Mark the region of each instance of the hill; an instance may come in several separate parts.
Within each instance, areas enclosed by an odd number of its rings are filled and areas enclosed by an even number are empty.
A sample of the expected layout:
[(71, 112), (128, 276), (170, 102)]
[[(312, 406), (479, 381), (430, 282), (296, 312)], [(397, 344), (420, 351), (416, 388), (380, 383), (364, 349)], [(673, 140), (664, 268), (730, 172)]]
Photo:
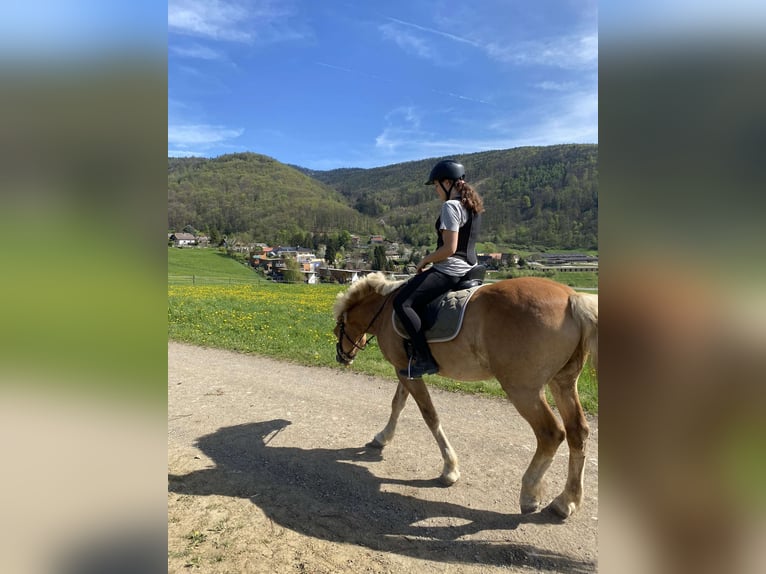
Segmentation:
[[(483, 197), (486, 209), (481, 240), (520, 246), (544, 246), (550, 248), (581, 249), (597, 249), (598, 189), (598, 145), (579, 145), (528, 147), (451, 156), (466, 167), (466, 178)], [(428, 245), (434, 241), (433, 223), (438, 212), (438, 200), (432, 187), (423, 184), (436, 158), (369, 169), (341, 169), (321, 172), (305, 170), (307, 174), (337, 190), (361, 213), (382, 219), (386, 226), (386, 232), (414, 245)]]
[[(228, 234), (244, 232), (259, 240), (274, 243), (293, 243), (292, 238), (346, 230), (358, 234), (383, 233), (387, 238), (419, 246), (432, 246), (435, 242), (433, 226), (438, 210), (439, 201), (433, 188), (423, 184), (436, 158), (367, 169), (358, 168), (317, 171), (286, 165), (265, 156), (248, 153), (223, 156), (213, 159), (169, 159), (168, 222), (171, 229), (179, 229), (188, 224), (203, 230), (216, 230)], [(598, 249), (598, 145), (572, 145), (517, 148), (451, 156), (465, 165), (467, 178), (483, 197), (486, 209), (481, 240), (520, 248), (531, 247), (555, 249)]]
[(365, 233), (377, 233), (382, 227), (372, 219), (351, 208), (340, 194), (329, 186), (269, 157), (252, 153), (222, 155), (214, 159), (192, 158), (169, 158), (168, 173), (168, 228), (177, 231), (190, 224), (197, 229), (226, 235), (247, 234), (258, 240), (288, 244), (296, 233), (326, 233), (350, 228)]

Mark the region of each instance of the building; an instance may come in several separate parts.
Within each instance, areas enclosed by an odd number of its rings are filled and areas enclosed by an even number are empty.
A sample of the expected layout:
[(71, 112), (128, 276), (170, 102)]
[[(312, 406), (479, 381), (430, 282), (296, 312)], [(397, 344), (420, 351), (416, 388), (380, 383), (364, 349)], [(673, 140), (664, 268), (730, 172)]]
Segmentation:
[(169, 240), (173, 242), (176, 247), (180, 247), (192, 245), (196, 245), (197, 243), (196, 237), (193, 234), (184, 232), (178, 233), (173, 233), (169, 235)]

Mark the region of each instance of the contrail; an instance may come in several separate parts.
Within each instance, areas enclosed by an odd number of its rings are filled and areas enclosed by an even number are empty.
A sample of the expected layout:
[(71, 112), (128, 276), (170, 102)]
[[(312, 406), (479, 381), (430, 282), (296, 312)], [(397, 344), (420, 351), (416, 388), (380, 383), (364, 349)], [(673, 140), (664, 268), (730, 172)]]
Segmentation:
[(430, 90), (435, 93), (452, 97), (477, 103), (488, 105), (492, 105), (492, 103), (487, 101), (462, 95), (449, 92), (444, 92), (433, 89)]
[(400, 20), (386, 15), (385, 18), (391, 21), (423, 31), (442, 36), (455, 41), (473, 46), (482, 49), (483, 45), (477, 42), (458, 36), (448, 33), (418, 25), (413, 23)]

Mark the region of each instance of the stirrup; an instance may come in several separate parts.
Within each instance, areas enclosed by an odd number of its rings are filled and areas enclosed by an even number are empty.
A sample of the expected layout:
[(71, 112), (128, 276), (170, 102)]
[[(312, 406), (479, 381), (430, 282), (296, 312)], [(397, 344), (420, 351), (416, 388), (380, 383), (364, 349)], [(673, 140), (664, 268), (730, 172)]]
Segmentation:
[(425, 365), (415, 360), (413, 355), (409, 357), (408, 365), (406, 369), (399, 370), (399, 374), (406, 377), (411, 380), (420, 378), (424, 375), (437, 374), (439, 371), (438, 365), (433, 360), (427, 361)]

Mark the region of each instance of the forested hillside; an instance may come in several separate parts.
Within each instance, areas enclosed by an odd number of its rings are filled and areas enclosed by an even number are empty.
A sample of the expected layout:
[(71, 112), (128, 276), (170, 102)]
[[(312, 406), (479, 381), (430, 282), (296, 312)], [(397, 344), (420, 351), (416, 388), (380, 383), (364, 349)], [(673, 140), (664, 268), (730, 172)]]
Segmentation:
[[(541, 147), (528, 147), (452, 156), (466, 167), (466, 178), (483, 197), (486, 209), (481, 240), (518, 246), (542, 246), (552, 248), (596, 249), (598, 241), (598, 145), (560, 145)], [(433, 224), (438, 212), (439, 203), (434, 188), (423, 184), (436, 160), (430, 159), (370, 169), (343, 169), (321, 172), (305, 170), (308, 174), (338, 190), (359, 212), (382, 219), (387, 227), (387, 233), (415, 245), (433, 243)]]
[(215, 159), (192, 158), (169, 158), (168, 181), (168, 229), (179, 230), (188, 225), (214, 235), (235, 235), (264, 242), (289, 244), (295, 236), (311, 233), (328, 233), (350, 228), (360, 233), (379, 233), (383, 228), (373, 219), (361, 214), (347, 205), (346, 200), (332, 188), (288, 166), (266, 156), (250, 153), (223, 155)]
[[(382, 233), (388, 238), (419, 246), (432, 245), (435, 241), (433, 225), (438, 213), (439, 201), (433, 186), (425, 186), (424, 182), (437, 158), (368, 169), (344, 169), (317, 171), (286, 165), (261, 155), (248, 153), (223, 156), (213, 159), (169, 159), (168, 217), (170, 229), (180, 229), (189, 224), (201, 230), (216, 230), (221, 233), (246, 233), (258, 240), (275, 243), (290, 243), (290, 237), (335, 232), (344, 229), (357, 234)], [(560, 145), (556, 146), (518, 148), (451, 156), (465, 165), (467, 178), (483, 196), (486, 209), (481, 240), (522, 248), (596, 249), (598, 241), (598, 145)]]

